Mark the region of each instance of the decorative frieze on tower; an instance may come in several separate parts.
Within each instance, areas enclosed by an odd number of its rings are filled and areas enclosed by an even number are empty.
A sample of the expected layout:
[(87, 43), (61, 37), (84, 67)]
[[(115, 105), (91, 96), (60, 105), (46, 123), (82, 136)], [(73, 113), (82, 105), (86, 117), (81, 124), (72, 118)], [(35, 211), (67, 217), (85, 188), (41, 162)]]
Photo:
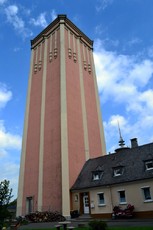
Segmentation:
[(99, 102), (93, 55), (93, 42), (82, 32), (64, 15), (59, 15), (56, 19), (35, 38), (31, 42), (31, 63), (26, 108), (22, 149), (19, 183), (17, 209), (17, 215), (24, 215), (29, 212), (37, 211), (54, 210), (61, 212), (65, 216), (70, 216), (70, 189), (81, 170), (86, 160), (106, 154), (103, 128)]

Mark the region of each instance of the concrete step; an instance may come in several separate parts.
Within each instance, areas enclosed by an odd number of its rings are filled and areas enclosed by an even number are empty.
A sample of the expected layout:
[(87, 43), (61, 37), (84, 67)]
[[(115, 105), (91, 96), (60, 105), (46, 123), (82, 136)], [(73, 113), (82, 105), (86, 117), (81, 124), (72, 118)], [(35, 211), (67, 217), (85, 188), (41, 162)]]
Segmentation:
[(80, 215), (79, 217), (72, 219), (71, 220), (71, 221), (78, 222), (87, 222), (93, 219), (89, 214), (82, 214), (84, 215)]

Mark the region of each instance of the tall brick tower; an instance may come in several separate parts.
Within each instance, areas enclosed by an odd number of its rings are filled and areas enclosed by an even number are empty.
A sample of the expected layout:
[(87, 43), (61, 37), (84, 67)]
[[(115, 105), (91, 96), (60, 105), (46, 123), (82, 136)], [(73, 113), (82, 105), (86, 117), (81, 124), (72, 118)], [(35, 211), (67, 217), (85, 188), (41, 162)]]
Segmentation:
[(94, 63), (93, 58), (93, 42), (82, 32), (64, 15), (59, 15), (56, 19), (36, 37), (31, 42), (31, 61), (24, 128), (19, 183), (17, 207), (17, 215), (24, 215), (29, 212), (51, 210), (56, 210), (60, 212), (65, 216), (70, 216), (70, 189), (73, 184), (86, 160), (106, 154), (105, 153), (105, 145), (101, 115), (98, 94)]

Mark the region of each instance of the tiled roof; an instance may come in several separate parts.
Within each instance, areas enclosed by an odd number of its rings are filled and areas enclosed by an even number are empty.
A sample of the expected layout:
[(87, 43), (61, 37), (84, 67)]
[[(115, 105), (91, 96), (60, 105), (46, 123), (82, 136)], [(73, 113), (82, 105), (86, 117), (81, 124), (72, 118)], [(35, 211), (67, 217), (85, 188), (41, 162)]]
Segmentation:
[[(153, 160), (153, 143), (152, 143), (144, 145), (133, 148), (123, 148), (118, 151), (115, 153), (96, 158), (88, 160), (83, 167), (76, 181), (72, 187), (71, 190), (78, 190), (88, 188), (103, 186), (112, 185), (122, 183), (130, 182), (140, 180), (153, 178), (153, 169), (151, 170), (145, 170), (145, 164), (144, 162), (149, 160)], [(93, 180), (92, 177), (92, 172), (95, 172), (96, 170), (103, 171), (102, 176), (100, 180)], [(119, 167), (122, 166), (123, 168), (123, 174), (115, 177), (113, 174), (114, 168)]]

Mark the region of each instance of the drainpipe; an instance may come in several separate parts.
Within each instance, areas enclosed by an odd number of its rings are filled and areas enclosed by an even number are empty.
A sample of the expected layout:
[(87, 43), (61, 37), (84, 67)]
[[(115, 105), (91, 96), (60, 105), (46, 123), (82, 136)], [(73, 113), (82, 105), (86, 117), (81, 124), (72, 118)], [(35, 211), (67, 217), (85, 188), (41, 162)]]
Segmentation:
[(111, 213), (113, 213), (113, 206), (114, 208), (112, 195), (112, 190), (111, 186), (107, 186), (109, 187), (110, 195), (111, 206), (110, 204), (111, 208)]

